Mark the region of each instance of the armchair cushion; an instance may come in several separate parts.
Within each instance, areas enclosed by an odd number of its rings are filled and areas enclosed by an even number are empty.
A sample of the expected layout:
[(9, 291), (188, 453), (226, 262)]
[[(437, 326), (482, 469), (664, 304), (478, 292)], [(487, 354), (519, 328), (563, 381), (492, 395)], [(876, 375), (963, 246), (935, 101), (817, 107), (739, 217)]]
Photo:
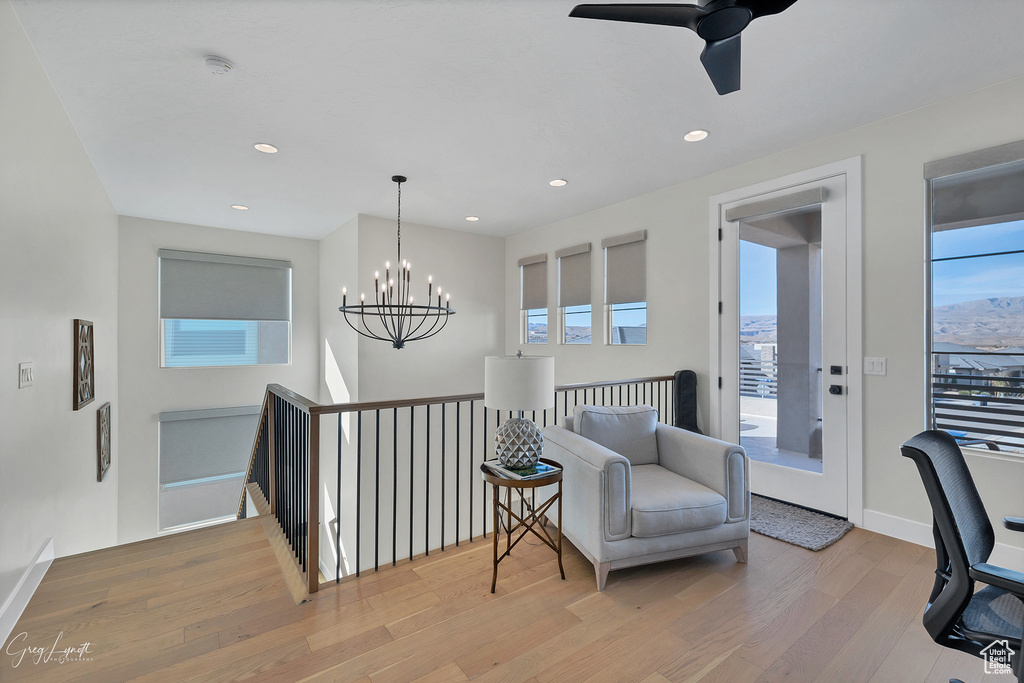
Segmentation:
[(656, 465), (639, 465), (631, 467), (632, 489), (632, 537), (646, 538), (716, 527), (725, 523), (728, 503), (722, 495), (709, 488)]
[(575, 432), (587, 439), (595, 442), (625, 457), (633, 466), (659, 463), (656, 429), (658, 422), (658, 412), (651, 406), (639, 406), (608, 407), (581, 405), (574, 408), (572, 425)]

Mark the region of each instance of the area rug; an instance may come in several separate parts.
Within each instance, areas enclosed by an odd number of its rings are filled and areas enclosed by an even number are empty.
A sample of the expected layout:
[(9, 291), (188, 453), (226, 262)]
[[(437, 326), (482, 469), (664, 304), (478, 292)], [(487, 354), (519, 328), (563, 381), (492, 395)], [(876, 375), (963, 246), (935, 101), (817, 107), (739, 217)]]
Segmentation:
[(815, 512), (767, 498), (751, 494), (750, 527), (752, 531), (792, 544), (815, 551), (825, 548), (842, 538), (854, 525), (846, 520)]

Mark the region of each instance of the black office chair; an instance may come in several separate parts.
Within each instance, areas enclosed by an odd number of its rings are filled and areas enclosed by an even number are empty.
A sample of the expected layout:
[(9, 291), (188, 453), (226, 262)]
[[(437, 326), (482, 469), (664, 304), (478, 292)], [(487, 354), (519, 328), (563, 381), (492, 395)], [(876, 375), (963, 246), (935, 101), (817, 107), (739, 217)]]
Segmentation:
[[(923, 618), (924, 625), (931, 638), (938, 644), (980, 657), (993, 654), (989, 647), (999, 647), (999, 641), (1005, 641), (1013, 653), (1009, 663), (1018, 681), (1024, 683), (1024, 656), (1021, 652), (1024, 623), (1024, 573), (986, 563), (995, 543), (994, 532), (958, 444), (952, 436), (939, 429), (920, 433), (902, 445), (901, 452), (917, 464), (933, 511), (933, 531), (937, 559), (936, 578)], [(1024, 532), (1024, 519), (1007, 517), (1003, 520), (1007, 528)], [(975, 593), (975, 580), (988, 585)]]

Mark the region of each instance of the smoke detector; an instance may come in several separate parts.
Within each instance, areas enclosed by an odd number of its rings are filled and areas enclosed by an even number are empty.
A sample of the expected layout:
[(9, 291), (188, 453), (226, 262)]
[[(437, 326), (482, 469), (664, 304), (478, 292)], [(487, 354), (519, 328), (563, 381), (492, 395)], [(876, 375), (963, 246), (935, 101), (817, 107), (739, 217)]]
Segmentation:
[(222, 57), (214, 55), (209, 55), (205, 57), (205, 65), (214, 75), (223, 75), (228, 74), (234, 69), (234, 65), (228, 60)]

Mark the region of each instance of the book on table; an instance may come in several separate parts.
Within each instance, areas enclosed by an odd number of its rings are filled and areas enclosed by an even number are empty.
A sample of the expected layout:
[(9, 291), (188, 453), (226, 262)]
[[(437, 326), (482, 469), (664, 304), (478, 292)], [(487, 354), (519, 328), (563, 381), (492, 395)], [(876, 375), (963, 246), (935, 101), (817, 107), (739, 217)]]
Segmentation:
[(500, 463), (498, 459), (487, 460), (484, 464), (494, 473), (505, 478), (516, 480), (530, 480), (547, 477), (557, 472), (561, 471), (561, 468), (552, 466), (539, 461), (534, 465), (528, 468), (522, 469), (514, 469), (506, 467)]

